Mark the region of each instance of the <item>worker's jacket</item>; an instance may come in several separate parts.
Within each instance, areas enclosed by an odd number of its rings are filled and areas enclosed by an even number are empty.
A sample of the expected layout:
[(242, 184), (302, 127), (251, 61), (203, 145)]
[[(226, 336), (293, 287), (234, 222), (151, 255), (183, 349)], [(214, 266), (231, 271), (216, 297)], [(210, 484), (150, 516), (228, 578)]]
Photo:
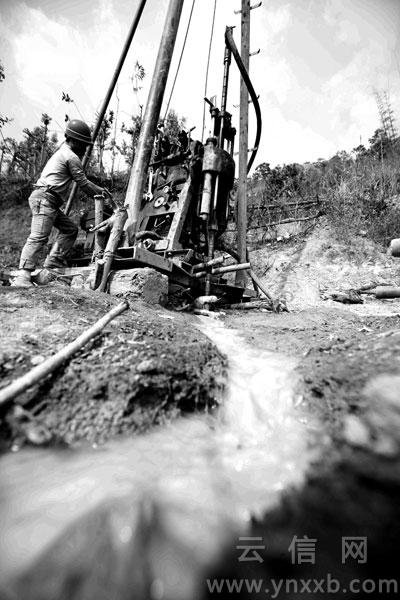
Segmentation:
[(40, 177), (34, 187), (37, 188), (43, 188), (57, 198), (60, 206), (68, 197), (70, 188), (73, 180), (81, 187), (88, 184), (88, 180), (84, 172), (81, 160), (72, 150), (67, 143), (64, 143), (51, 157), (46, 164)]

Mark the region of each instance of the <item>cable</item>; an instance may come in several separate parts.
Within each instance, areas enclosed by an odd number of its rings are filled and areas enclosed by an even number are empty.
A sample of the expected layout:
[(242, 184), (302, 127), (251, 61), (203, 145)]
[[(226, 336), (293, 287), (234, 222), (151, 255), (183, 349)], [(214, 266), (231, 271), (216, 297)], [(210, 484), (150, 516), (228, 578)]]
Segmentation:
[(173, 93), (180, 67), (187, 39), (191, 22), (194, 7), (195, 3), (195, 0), (193, 0), (188, 22), (181, 52), (177, 68), (172, 86), (170, 94), (165, 111), (164, 118), (164, 122), (166, 118)]
[(71, 102), (73, 102), (82, 120), (85, 121), (85, 119), (82, 114), (81, 111), (80, 111), (78, 106), (74, 100)]
[[(215, 19), (216, 9), (217, 0), (214, 0), (214, 4), (212, 22), (210, 37), (207, 63), (205, 81), (204, 94), (204, 98), (207, 97), (208, 78), (209, 70), (210, 60), (212, 45), (214, 30)], [(203, 142), (204, 137), (205, 119), (205, 114), (206, 106), (203, 102), (203, 108), (202, 131), (202, 136), (201, 141)]]

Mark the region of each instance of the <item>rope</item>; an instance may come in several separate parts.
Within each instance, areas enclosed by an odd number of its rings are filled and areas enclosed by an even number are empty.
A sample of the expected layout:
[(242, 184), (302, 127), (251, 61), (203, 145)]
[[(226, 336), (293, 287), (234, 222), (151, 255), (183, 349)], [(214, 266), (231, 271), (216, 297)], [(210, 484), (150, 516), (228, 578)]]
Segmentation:
[(170, 103), (174, 90), (175, 85), (178, 75), (185, 47), (188, 35), (192, 17), (194, 7), (195, 3), (195, 0), (193, 0), (185, 35), (181, 52), (177, 68), (169, 97), (165, 111), (164, 117), (164, 121), (166, 119)]
[[(207, 97), (208, 77), (209, 72), (210, 60), (212, 45), (214, 30), (215, 19), (216, 9), (217, 0), (214, 0), (214, 4), (212, 22), (210, 37), (207, 63), (205, 80), (204, 95), (205, 99)], [(202, 137), (201, 141), (203, 142), (204, 137), (205, 121), (205, 114), (206, 106), (203, 102), (203, 108), (202, 131)]]

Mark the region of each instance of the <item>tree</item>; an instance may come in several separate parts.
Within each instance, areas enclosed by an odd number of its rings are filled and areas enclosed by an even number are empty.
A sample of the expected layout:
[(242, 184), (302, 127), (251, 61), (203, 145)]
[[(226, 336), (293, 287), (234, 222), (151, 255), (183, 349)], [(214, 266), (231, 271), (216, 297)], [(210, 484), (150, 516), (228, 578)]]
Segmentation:
[(186, 124), (186, 117), (178, 117), (177, 113), (173, 110), (170, 110), (167, 115), (164, 122), (163, 127), (163, 132), (166, 137), (168, 137), (172, 147), (174, 146), (177, 147), (179, 146), (179, 135), (182, 129)]
[(390, 155), (392, 143), (386, 133), (381, 127), (375, 130), (373, 136), (369, 140), (370, 146), (369, 153), (381, 159), (383, 159)]
[[(0, 113), (0, 131), (4, 125), (12, 121), (10, 118)], [(5, 74), (4, 67), (1, 61), (0, 62), (0, 83), (4, 81), (5, 77)]]
[(51, 119), (45, 112), (42, 116), (42, 126), (36, 126), (31, 130), (26, 127), (23, 131), (25, 137), (22, 141), (18, 142), (10, 138), (6, 139), (8, 149), (7, 153), (10, 158), (8, 168), (8, 175), (13, 175), (19, 172), (33, 180), (38, 176), (45, 163), (48, 158), (56, 149), (58, 142), (55, 132), (50, 138), (48, 134), (48, 125)]
[(132, 166), (134, 159), (136, 150), (141, 128), (142, 122), (142, 115), (131, 116), (131, 124), (127, 126), (125, 123), (122, 123), (121, 132), (129, 135), (129, 141), (123, 140), (121, 145), (117, 147), (120, 152), (123, 156), (128, 166)]
[(114, 121), (114, 112), (111, 110), (109, 110), (108, 117), (106, 114), (103, 120), (101, 127), (96, 140), (98, 153), (98, 165), (101, 176), (104, 174), (104, 168), (103, 159), (104, 151), (106, 148), (106, 143), (111, 133), (112, 129), (112, 125)]

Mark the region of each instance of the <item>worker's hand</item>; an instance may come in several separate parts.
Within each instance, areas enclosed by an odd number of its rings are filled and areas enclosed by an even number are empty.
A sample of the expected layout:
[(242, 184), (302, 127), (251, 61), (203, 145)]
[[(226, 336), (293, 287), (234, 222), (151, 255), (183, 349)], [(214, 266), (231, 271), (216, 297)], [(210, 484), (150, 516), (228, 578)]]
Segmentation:
[(105, 188), (102, 189), (102, 194), (101, 194), (104, 199), (111, 199), (112, 197), (111, 193)]

